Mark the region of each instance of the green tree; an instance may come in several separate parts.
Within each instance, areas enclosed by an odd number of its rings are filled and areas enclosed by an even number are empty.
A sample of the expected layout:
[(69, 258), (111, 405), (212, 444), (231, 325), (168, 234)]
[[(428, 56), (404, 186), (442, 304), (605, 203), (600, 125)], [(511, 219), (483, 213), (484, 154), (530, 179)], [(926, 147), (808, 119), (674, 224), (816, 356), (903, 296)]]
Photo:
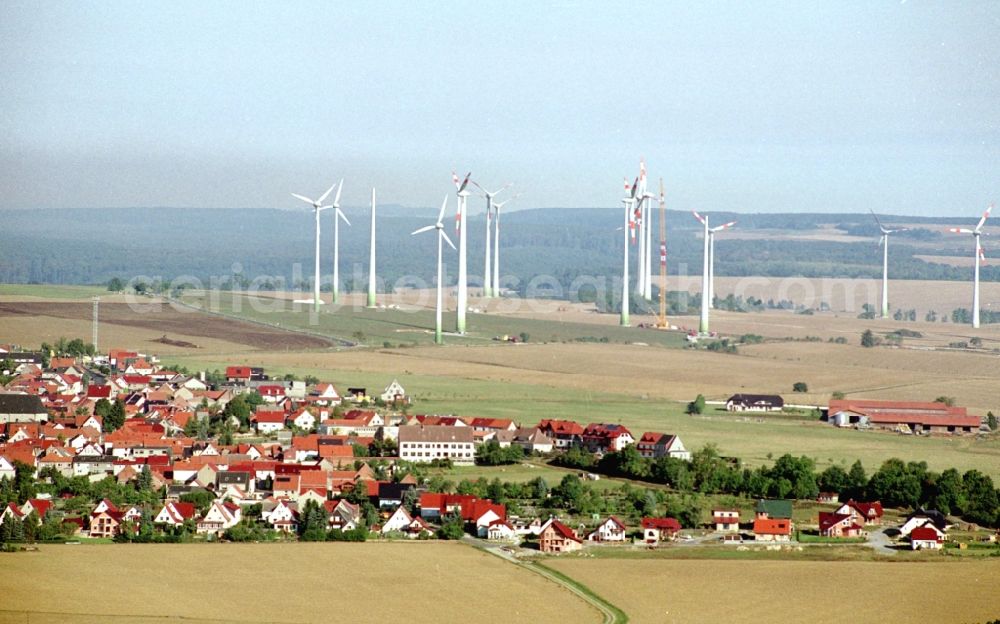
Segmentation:
[(705, 398), (702, 394), (698, 394), (695, 400), (687, 404), (686, 413), (690, 415), (705, 413)]
[(847, 492), (850, 486), (850, 478), (848, 474), (844, 469), (837, 465), (832, 465), (828, 467), (819, 475), (818, 482), (819, 489), (824, 492), (832, 492), (840, 494)]
[(863, 333), (861, 337), (861, 346), (867, 348), (875, 347), (878, 343), (878, 339), (870, 329), (866, 329)]
[(998, 427), (998, 422), (997, 418), (992, 411), (988, 411), (987, 416), (987, 422), (988, 426), (991, 431), (996, 431)]
[(793, 384), (793, 392), (802, 393), (808, 392), (808, 386), (806, 382), (799, 381)]
[(873, 474), (866, 488), (867, 496), (872, 500), (879, 500), (885, 505), (895, 507), (909, 507), (914, 508), (918, 506), (922, 490), (920, 478), (909, 466), (897, 458), (891, 458), (883, 463), (877, 472)]
[(126, 412), (124, 402), (120, 399), (116, 399), (108, 411), (107, 416), (102, 416), (102, 428), (105, 433), (109, 433), (118, 430), (124, 425), (126, 418)]
[(967, 503), (963, 513), (963, 518), (981, 525), (993, 527), (1000, 523), (998, 515), (1000, 511), (1000, 499), (991, 478), (977, 470), (969, 470), (962, 477)]
[(464, 524), (460, 515), (456, 513), (452, 513), (445, 516), (442, 520), (441, 526), (437, 532), (438, 538), (444, 540), (460, 540), (464, 535)]
[(109, 280), (107, 284), (107, 290), (111, 292), (122, 292), (125, 288), (125, 282), (121, 278), (115, 277)]

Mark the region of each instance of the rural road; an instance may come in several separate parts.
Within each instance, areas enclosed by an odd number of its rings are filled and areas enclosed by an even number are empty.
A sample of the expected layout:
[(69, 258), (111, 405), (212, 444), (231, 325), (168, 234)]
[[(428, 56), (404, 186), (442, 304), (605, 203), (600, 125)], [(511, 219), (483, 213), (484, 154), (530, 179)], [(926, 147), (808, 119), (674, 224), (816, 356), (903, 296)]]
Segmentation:
[(886, 534), (884, 529), (879, 530), (870, 532), (869, 531), (867, 545), (873, 548), (877, 554), (891, 555), (895, 555), (896, 551), (892, 548), (890, 539)]
[(629, 620), (622, 611), (591, 592), (584, 591), (582, 585), (538, 563), (521, 561), (511, 553), (492, 543), (466, 535), (461, 540), (471, 546), (499, 557), (509, 562), (529, 570), (563, 587), (597, 609), (602, 615), (604, 624), (626, 624)]

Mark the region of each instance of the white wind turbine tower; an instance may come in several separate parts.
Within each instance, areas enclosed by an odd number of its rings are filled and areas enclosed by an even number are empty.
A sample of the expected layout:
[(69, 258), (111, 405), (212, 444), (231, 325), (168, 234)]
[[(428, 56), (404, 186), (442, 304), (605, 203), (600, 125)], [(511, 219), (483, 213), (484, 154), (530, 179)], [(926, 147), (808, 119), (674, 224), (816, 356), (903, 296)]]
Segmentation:
[(492, 285), (494, 292), (494, 296), (500, 297), (499, 260), (500, 220), (500, 211), (506, 204), (512, 201), (522, 194), (518, 193), (502, 202), (497, 202), (493, 204), (494, 210), (494, 228), (493, 261), (492, 265), (493, 275)]
[(376, 258), (375, 235), (375, 189), (373, 186), (371, 196), (371, 217), (370, 240), (369, 277), (367, 300), (367, 307), (372, 308), (376, 307)]
[(319, 307), (322, 303), (320, 295), (320, 212), (333, 206), (328, 205), (326, 206), (321, 205), (337, 185), (333, 185), (315, 201), (309, 198), (295, 193), (291, 193), (293, 197), (301, 200), (313, 206), (315, 221), (315, 227), (314, 288), (313, 299), (308, 302), (313, 303), (315, 311), (319, 312)]
[(639, 225), (639, 246), (638, 271), (636, 293), (646, 299), (651, 299), (651, 281), (650, 277), (651, 269), (651, 212), (651, 201), (655, 195), (644, 191), (640, 183), (640, 190), (638, 194), (638, 202), (635, 212), (635, 219)]
[(491, 283), (492, 274), (491, 267), (491, 223), (494, 203), (493, 198), (499, 193), (510, 186), (510, 182), (506, 184), (498, 190), (491, 192), (486, 189), (477, 183), (473, 181), (473, 184), (481, 190), (487, 201), (486, 214), (485, 260), (484, 265), (483, 298), (489, 298), (493, 296), (493, 287)]
[(467, 275), (467, 243), (466, 210), (467, 198), (470, 194), (467, 188), (470, 181), (471, 171), (461, 182), (457, 175), (453, 170), (453, 181), (457, 190), (458, 203), (456, 217), (456, 227), (459, 232), (459, 262), (456, 332), (465, 335), (466, 323), (466, 315), (468, 294)]
[(980, 240), (982, 233), (982, 229), (993, 208), (992, 203), (983, 214), (980, 220), (974, 229), (958, 228), (950, 228), (949, 231), (954, 233), (969, 234), (973, 236), (975, 245), (974, 258), (974, 282), (972, 310), (972, 324), (973, 328), (980, 328), (980, 291), (979, 287), (980, 275), (980, 264), (982, 259), (984, 259), (984, 255)]
[(349, 226), (351, 225), (349, 221), (340, 208), (340, 200), (343, 180), (341, 180), (334, 200), (332, 206), (335, 210), (334, 215), (334, 263), (332, 293), (332, 301), (334, 304), (339, 303), (339, 223), (341, 219)]
[(649, 278), (644, 276), (646, 265), (646, 235), (647, 225), (643, 205), (646, 183), (645, 161), (640, 159), (640, 172), (636, 182), (633, 197), (638, 197), (638, 203), (635, 207), (635, 213), (634, 218), (638, 232), (639, 247), (637, 257), (636, 294), (643, 297), (645, 293), (645, 280)]
[(714, 256), (715, 234), (730, 227), (734, 226), (736, 222), (734, 221), (709, 229), (709, 282), (708, 286), (709, 300), (709, 307), (714, 309)]
[(447, 194), (443, 202), (435, 224), (421, 228), (413, 232), (411, 235), (415, 235), (432, 230), (437, 230), (437, 278), (435, 344), (443, 344), (442, 325), (443, 295), (443, 252), (442, 241), (446, 242), (454, 249), (456, 248), (444, 231), (444, 226), (442, 221), (446, 209), (447, 199)]
[(644, 207), (643, 220), (645, 235), (644, 243), (645, 249), (643, 256), (645, 263), (643, 269), (643, 290), (642, 295), (647, 301), (651, 299), (651, 292), (652, 226), (652, 206), (651, 201), (655, 196), (646, 192), (647, 186), (647, 174), (644, 159), (640, 160), (640, 178), (642, 201)]
[(879, 246), (882, 246), (883, 256), (882, 286), (881, 299), (881, 317), (886, 320), (889, 316), (888, 291), (888, 242), (890, 234), (907, 230), (909, 228), (887, 229), (882, 223), (872, 209), (871, 212), (877, 223), (881, 233)]
[(624, 190), (628, 195), (621, 200), (625, 208), (624, 224), (621, 229), (624, 233), (623, 246), (623, 268), (621, 301), (620, 326), (630, 326), (629, 314), (630, 310), (629, 275), (629, 242), (635, 243), (636, 227), (634, 210), (633, 206), (638, 188), (638, 179), (630, 186), (626, 178), (624, 182)]

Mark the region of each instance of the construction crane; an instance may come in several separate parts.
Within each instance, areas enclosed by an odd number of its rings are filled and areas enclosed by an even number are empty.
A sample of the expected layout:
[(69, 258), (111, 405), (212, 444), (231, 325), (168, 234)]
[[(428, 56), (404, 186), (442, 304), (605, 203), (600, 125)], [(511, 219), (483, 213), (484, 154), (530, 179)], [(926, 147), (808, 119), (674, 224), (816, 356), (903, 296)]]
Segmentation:
[(666, 318), (666, 294), (667, 290), (666, 279), (666, 236), (665, 213), (665, 198), (664, 187), (662, 178), (660, 178), (659, 207), (660, 257), (659, 311), (659, 316), (655, 326), (659, 329), (669, 329)]

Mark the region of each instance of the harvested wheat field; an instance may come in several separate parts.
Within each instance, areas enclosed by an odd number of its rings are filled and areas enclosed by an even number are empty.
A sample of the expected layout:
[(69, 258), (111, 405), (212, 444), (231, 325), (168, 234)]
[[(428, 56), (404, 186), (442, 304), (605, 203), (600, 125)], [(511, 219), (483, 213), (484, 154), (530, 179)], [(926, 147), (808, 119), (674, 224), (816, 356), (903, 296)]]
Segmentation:
[[(331, 346), (330, 341), (318, 337), (205, 314), (185, 309), (179, 309), (158, 300), (144, 300), (133, 305), (101, 301), (99, 316), (102, 343), (126, 345), (136, 348), (144, 348), (159, 354), (182, 353), (190, 349), (160, 342), (149, 345), (166, 335), (170, 340), (189, 343), (207, 351), (226, 351), (254, 349), (279, 350), (321, 348)], [(92, 304), (87, 302), (2, 301), (0, 305), (0, 338), (32, 346), (44, 341), (52, 341), (61, 336), (89, 338), (91, 332)]]
[[(192, 622), (325, 623), (333, 621), (368, 622), (401, 621), (423, 623), (447, 621), (508, 622), (516, 620), (538, 622), (600, 622), (597, 610), (558, 585), (493, 556), (457, 543), (407, 543), (325, 544), (321, 543), (68, 546), (41, 546), (39, 551), (0, 557), (0, 622), (30, 622), (34, 624), (163, 621), (168, 617)], [(35, 612), (26, 620), (24, 610)]]
[(995, 618), (1000, 612), (1000, 599), (995, 586), (1000, 574), (1000, 560), (887, 563), (883, 562), (819, 562), (775, 561), (561, 559), (547, 564), (582, 583), (626, 612), (633, 624), (702, 623), (735, 622), (778, 623), (800, 622), (839, 624), (847, 620), (855, 624), (923, 624), (927, 622), (981, 622)]

